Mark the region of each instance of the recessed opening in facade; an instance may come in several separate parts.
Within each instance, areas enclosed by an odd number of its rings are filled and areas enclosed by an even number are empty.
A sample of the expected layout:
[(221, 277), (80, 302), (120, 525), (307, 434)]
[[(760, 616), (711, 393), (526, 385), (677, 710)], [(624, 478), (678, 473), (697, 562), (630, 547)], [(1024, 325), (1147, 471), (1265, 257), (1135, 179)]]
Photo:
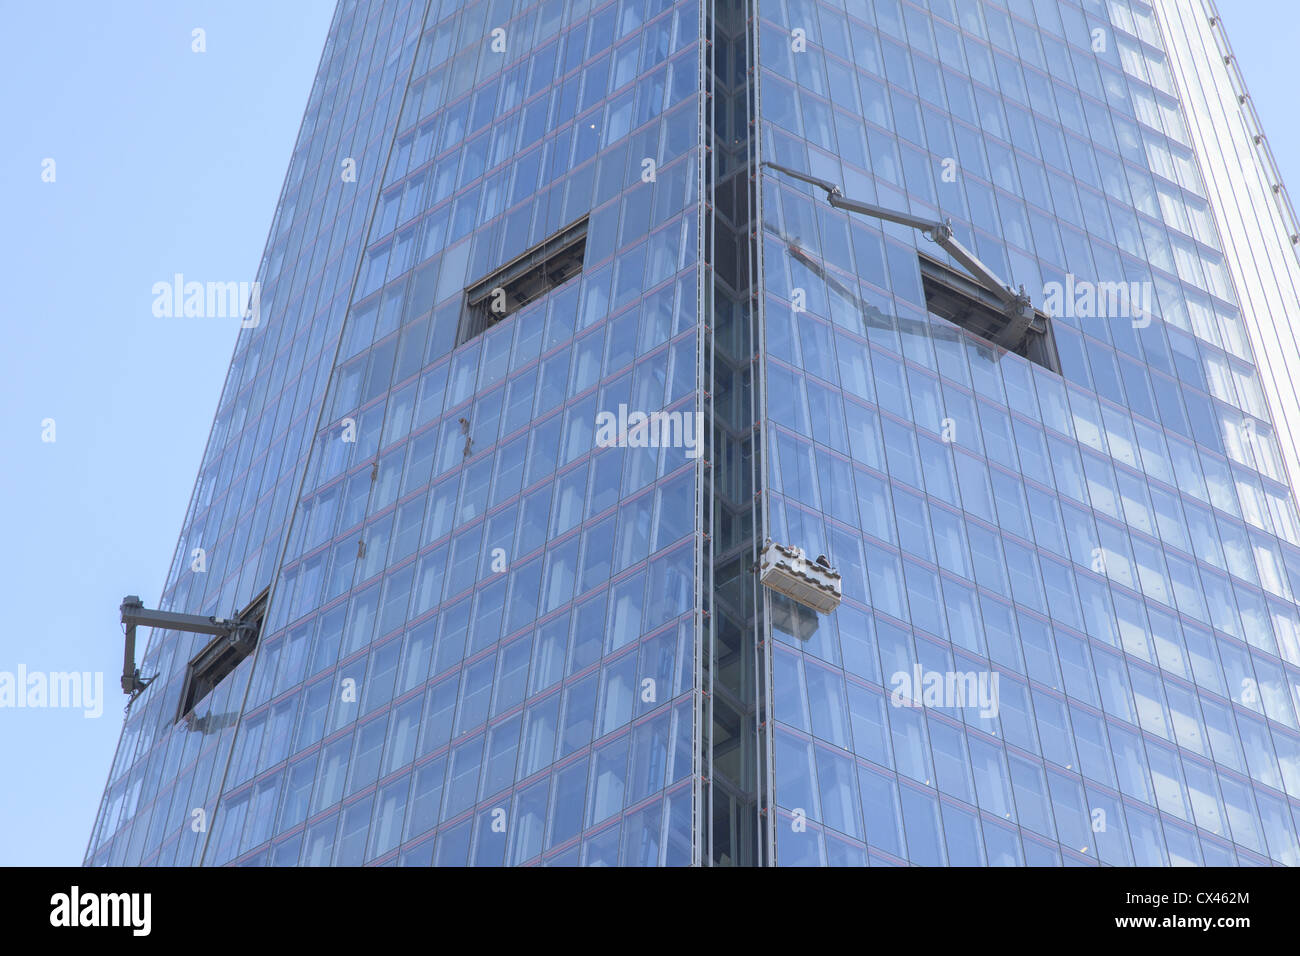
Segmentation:
[(251, 628), (238, 630), (228, 635), (216, 635), (190, 662), (187, 669), (176, 717), (177, 722), (193, 711), (198, 704), (256, 648), (265, 617), (269, 592), (268, 588), (262, 591), (239, 616), (239, 620), (251, 623)]
[(463, 313), (456, 345), (467, 342), (503, 319), (566, 282), (582, 271), (586, 246), (588, 219), (584, 216), (467, 288)]
[(928, 256), (918, 255), (927, 309), (930, 313), (1059, 374), (1061, 369), (1050, 318), (1037, 310), (1034, 319), (1022, 334), (1008, 339), (1009, 321), (999, 300), (973, 279)]

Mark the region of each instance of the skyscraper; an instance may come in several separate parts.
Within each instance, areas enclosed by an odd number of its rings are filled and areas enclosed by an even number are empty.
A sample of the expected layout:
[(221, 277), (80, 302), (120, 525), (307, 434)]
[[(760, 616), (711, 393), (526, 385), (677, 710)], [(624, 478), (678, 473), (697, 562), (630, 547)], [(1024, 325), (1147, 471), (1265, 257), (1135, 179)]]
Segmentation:
[[(1295, 508), (1296, 442), (1296, 225), (1210, 0), (686, 0), (342, 1), (337, 9), (260, 269), (260, 322), (241, 333), (160, 607), (255, 622), (255, 641), (155, 630), (139, 665), (152, 682), (132, 703), (85, 859), (94, 865), (1300, 864), (1300, 525)], [(792, 569), (786, 584), (838, 578), (838, 605), (790, 599), (766, 570), (774, 554)], [(1022, 289), (1034, 306), (1017, 322), (1005, 306)]]

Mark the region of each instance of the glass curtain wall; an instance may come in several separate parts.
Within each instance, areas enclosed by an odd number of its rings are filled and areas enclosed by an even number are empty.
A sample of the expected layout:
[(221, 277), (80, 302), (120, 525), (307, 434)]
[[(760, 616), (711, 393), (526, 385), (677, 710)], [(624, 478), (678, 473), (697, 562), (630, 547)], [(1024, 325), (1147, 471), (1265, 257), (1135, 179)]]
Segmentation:
[[(162, 679), (135, 706), (89, 852), (90, 862), (202, 862), (204, 864), (671, 864), (692, 862), (698, 759), (696, 735), (698, 457), (681, 444), (646, 448), (625, 434), (617, 444), (596, 441), (597, 412), (623, 407), (687, 419), (699, 408), (698, 298), (701, 10), (697, 2), (342, 4), (316, 86), (373, 124), (382, 146), (340, 194), (360, 203), (369, 224), (351, 241), (350, 267), (313, 407), (289, 456), (292, 506), (287, 535), (266, 546), (277, 571), (259, 649), (199, 707), (195, 725), (171, 725), (187, 649), (173, 651)], [(586, 221), (581, 272), (480, 334), (464, 336), (465, 289), (567, 226)], [(303, 139), (320, 136), (322, 179), (301, 197), (303, 204), (335, 193), (342, 123), (309, 110)], [(395, 50), (387, 73), (347, 97), (334, 90), (356, 65)], [(190, 611), (213, 605), (172, 596), (191, 581), (184, 558), (194, 532), (185, 532), (168, 603)], [(325, 341), (328, 328), (294, 303), (273, 311), (268, 330), (301, 315), (305, 334)], [(240, 345), (232, 381), (266, 351)], [(246, 480), (225, 479), (230, 496), (246, 494)], [(259, 363), (277, 384), (282, 369), (267, 358)], [(340, 201), (321, 198), (308, 223)], [(203, 808), (206, 826), (192, 831), (191, 814)], [(381, 79), (392, 79), (391, 98), (377, 98)]]
[[(1295, 826), (1300, 794), (1300, 742), (1296, 719), (1299, 558), (1296, 510), (1156, 18), (1142, 0), (836, 3), (832, 0), (760, 0), (761, 157), (842, 184), (847, 195), (931, 218), (951, 218), (959, 239), (1042, 308), (1052, 295), (1060, 373), (978, 340), (929, 311), (917, 255), (944, 256), (915, 231), (831, 210), (820, 193), (768, 172), (761, 193), (767, 517), (772, 537), (830, 557), (844, 575), (840, 609), (820, 618), (774, 595), (771, 614), (777, 862), (782, 864), (1119, 865), (1300, 863)], [(1124, 286), (1142, 290), (1138, 304), (1108, 312), (1085, 294)]]

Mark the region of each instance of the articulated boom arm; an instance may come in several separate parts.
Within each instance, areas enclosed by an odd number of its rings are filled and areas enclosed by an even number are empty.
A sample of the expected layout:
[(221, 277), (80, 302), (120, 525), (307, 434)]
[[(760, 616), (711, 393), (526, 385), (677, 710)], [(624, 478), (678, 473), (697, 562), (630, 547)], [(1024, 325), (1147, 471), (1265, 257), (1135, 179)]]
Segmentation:
[(832, 207), (910, 227), (919, 231), (942, 248), (986, 290), (1001, 303), (1008, 325), (999, 338), (999, 344), (1010, 347), (1008, 343), (1019, 342), (1030, 327), (1035, 315), (1030, 298), (1024, 291), (1014, 292), (988, 266), (956, 239), (950, 222), (932, 220), (845, 197), (838, 185), (771, 162), (764, 161), (763, 165), (824, 190)]
[(153, 678), (142, 678), (134, 663), (135, 651), (135, 631), (138, 626), (155, 627), (227, 637), (236, 642), (246, 632), (256, 632), (256, 624), (238, 619), (228, 619), (158, 610), (146, 609), (138, 596), (130, 595), (125, 597), (120, 607), (122, 623), (127, 627), (124, 651), (124, 666), (121, 684), (124, 693), (137, 696), (152, 682)]

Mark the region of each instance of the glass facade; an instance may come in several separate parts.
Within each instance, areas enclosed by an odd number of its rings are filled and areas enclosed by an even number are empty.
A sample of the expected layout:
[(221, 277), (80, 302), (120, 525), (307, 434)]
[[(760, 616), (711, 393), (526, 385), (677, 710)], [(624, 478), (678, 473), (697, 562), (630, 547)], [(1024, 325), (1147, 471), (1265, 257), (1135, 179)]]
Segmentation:
[[(1180, 31), (1201, 0), (945, 0), (421, 0), (339, 3), (261, 266), (263, 323), (241, 332), (161, 606), (222, 615), (271, 590), (258, 648), (180, 721), (177, 701), (202, 635), (155, 631), (140, 668), (159, 677), (130, 709), (85, 860), (110, 865), (967, 865), (1300, 864), (1300, 525), (1286, 471), (1295, 447), (1269, 411), (1293, 406), (1255, 357), (1284, 318), (1251, 310), (1269, 291), (1242, 242), (1295, 258), (1275, 235), (1238, 236), (1242, 211), (1212, 200), (1242, 161), (1194, 111), (1184, 89), (1214, 63)], [(821, 193), (759, 165), (768, 160), (842, 185), (846, 196), (952, 223), (960, 241), (1049, 312), (1059, 371), (1002, 350), (933, 314), (922, 267), (945, 256), (914, 230), (834, 210)], [(467, 319), (467, 290), (582, 225), (581, 267), (484, 330)], [(759, 585), (755, 562), (766, 539), (828, 556), (842, 575), (843, 603), (823, 616)]]

